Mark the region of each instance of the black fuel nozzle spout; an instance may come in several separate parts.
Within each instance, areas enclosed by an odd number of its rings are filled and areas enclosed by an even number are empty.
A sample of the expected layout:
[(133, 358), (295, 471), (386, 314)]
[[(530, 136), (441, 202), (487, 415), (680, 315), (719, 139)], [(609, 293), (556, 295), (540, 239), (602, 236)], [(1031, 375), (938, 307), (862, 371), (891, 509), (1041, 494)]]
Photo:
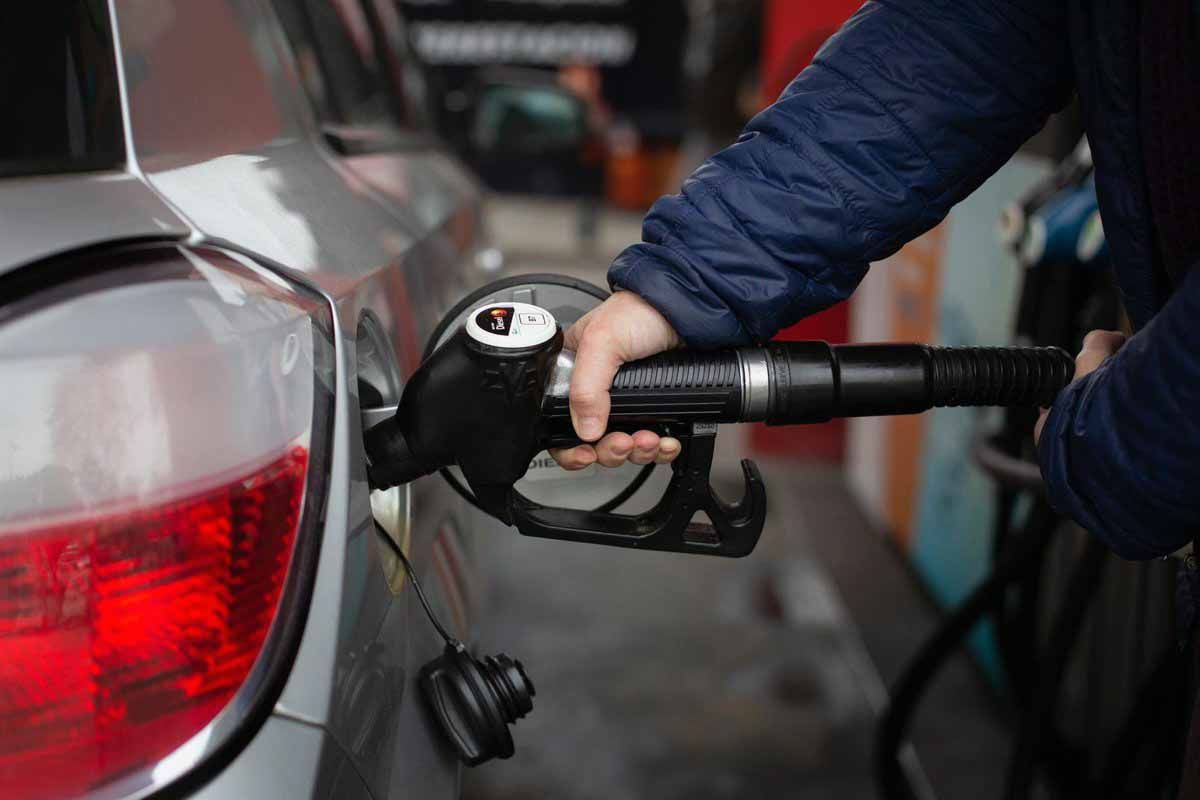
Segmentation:
[[(419, 367), (407, 383), (394, 418), (365, 432), (369, 479), (373, 488), (384, 488), (405, 483), (453, 464), (461, 468), (482, 508), (506, 523), (512, 524), (511, 491), (541, 447), (542, 401), (556, 357), (562, 348), (563, 334), (546, 311), (519, 304), (496, 304), (479, 312), (491, 329), (503, 322), (504, 337), (482, 329), (472, 336), (465, 327), (457, 332)], [(545, 324), (532, 324), (540, 317)]]
[(437, 470), (436, 466), (430, 467), (413, 453), (397, 419), (392, 417), (364, 431), (364, 446), (367, 457), (367, 468), (369, 484), (373, 488), (387, 488), (406, 484)]

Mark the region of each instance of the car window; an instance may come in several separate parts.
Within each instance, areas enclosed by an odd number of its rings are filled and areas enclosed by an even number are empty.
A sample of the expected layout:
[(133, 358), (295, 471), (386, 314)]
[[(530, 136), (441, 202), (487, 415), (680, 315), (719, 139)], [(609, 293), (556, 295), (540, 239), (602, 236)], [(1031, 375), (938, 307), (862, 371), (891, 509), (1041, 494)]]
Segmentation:
[(116, 65), (106, 3), (101, 0), (55, 0), (24, 4), (19, 23), (7, 26), (4, 58), (0, 60), (0, 93), (9, 111), (0, 127), (0, 176), (53, 172), (86, 171), (119, 167), (125, 162)]
[(254, 0), (115, 0), (133, 138), (141, 166), (153, 172), (241, 152), (249, 152), (289, 137), (296, 131), (265, 66), (262, 37), (254, 36), (254, 19), (262, 14)]
[(407, 127), (418, 129), (427, 129), (430, 123), (430, 91), (428, 85), (429, 76), (410, 45), (405, 22), (398, 9), (396, 0), (363, 0), (368, 17), (374, 22), (379, 33), (389, 70), (393, 76), (403, 107), (404, 120)]
[(371, 17), (360, 0), (275, 0), (274, 5), (293, 49), (305, 88), (322, 122), (350, 126), (408, 125), (412, 122), (405, 110), (397, 75), (393, 70), (391, 55), (385, 51), (388, 45), (375, 8), (371, 8)]

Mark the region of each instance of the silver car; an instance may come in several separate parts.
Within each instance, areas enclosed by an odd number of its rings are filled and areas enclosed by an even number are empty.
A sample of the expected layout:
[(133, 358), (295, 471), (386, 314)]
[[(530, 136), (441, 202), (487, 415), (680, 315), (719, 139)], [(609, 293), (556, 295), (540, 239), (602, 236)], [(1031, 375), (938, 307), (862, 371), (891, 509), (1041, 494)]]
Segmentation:
[(394, 404), (442, 311), (489, 276), (474, 182), (425, 130), (421, 76), (406, 59), (401, 24), (391, 0), (80, 0), (26, 4), (20, 58), (9, 58), (0, 181), (0, 797), (13, 798), (192, 796), (204, 798), (453, 798), (460, 792), (460, 764), (420, 700), (414, 676), (442, 647), (371, 521), (374, 517), (411, 556), (443, 621), (468, 642), (479, 619), (482, 595), (471, 557), (471, 536), (488, 523), (437, 478), (373, 496), (367, 485), (362, 444), (363, 415)]

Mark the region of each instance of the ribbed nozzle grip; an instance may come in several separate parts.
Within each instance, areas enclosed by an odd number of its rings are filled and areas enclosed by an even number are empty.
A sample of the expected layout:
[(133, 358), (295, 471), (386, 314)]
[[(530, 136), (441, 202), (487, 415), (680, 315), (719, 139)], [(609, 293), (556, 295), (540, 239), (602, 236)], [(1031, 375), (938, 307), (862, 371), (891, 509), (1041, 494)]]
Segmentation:
[(663, 353), (623, 366), (616, 375), (611, 389), (612, 415), (618, 419), (661, 418), (679, 421), (734, 421), (740, 412), (742, 392), (740, 364), (735, 351), (702, 352), (681, 350)]
[[(742, 384), (739, 358), (734, 350), (708, 352), (678, 350), (663, 353), (623, 365), (615, 377), (610, 391), (611, 403), (610, 415), (618, 425), (624, 421), (644, 420), (648, 422), (735, 421), (741, 411)], [(568, 399), (564, 396), (551, 396), (546, 398), (545, 413), (551, 419), (568, 417)]]
[(615, 377), (612, 387), (613, 392), (667, 389), (725, 389), (739, 386), (740, 376), (738, 357), (734, 351), (698, 352), (700, 351), (671, 351), (622, 366)]
[(1072, 380), (1075, 363), (1068, 353), (1056, 347), (930, 347), (930, 394), (933, 407), (969, 406), (1050, 406), (1058, 392)]

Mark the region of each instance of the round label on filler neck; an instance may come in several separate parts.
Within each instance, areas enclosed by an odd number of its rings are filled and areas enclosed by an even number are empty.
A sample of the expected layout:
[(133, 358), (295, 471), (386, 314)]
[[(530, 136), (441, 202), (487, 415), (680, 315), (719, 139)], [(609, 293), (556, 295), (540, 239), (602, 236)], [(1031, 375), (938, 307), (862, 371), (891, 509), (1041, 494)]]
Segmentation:
[(556, 321), (549, 312), (537, 306), (516, 302), (500, 302), (487, 305), (471, 313), (466, 322), (467, 333), (472, 339), (490, 346), (509, 349), (524, 349), (538, 346), (552, 339), (556, 331)]

